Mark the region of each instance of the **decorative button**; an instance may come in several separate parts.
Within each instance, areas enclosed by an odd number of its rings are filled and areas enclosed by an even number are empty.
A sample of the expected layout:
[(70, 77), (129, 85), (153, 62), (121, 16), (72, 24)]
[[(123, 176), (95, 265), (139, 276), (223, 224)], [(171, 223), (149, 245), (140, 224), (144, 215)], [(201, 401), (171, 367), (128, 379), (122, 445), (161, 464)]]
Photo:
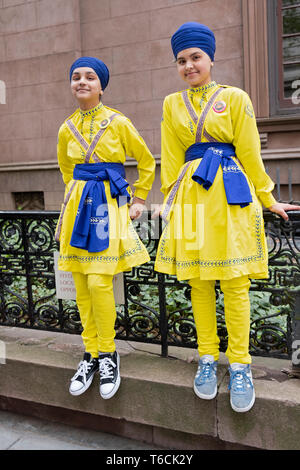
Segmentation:
[(227, 106), (225, 102), (221, 100), (222, 101), (219, 101), (215, 102), (213, 106), (213, 110), (217, 113), (223, 113), (221, 112), (225, 111), (226, 107)]
[(110, 121), (108, 120), (110, 119), (105, 119), (100, 122), (100, 127), (101, 129), (105, 129), (108, 125)]

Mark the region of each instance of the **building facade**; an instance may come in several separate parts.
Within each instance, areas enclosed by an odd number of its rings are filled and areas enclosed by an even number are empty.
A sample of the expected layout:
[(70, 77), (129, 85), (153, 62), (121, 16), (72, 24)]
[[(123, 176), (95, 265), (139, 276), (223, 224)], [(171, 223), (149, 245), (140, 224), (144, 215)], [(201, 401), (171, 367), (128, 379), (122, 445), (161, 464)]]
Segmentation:
[[(68, 71), (72, 62), (81, 55), (99, 56), (108, 66), (111, 74), (110, 83), (103, 96), (104, 104), (119, 110), (129, 117), (144, 138), (157, 161), (157, 171), (153, 189), (149, 196), (148, 205), (161, 202), (160, 183), (160, 124), (163, 100), (166, 95), (185, 87), (177, 75), (170, 45), (170, 36), (183, 22), (195, 20), (208, 25), (215, 31), (217, 46), (213, 78), (220, 83), (241, 87), (249, 93), (254, 105), (262, 146), (262, 154), (267, 170), (280, 189), (279, 195), (276, 190), (273, 194), (283, 200), (300, 199), (300, 0), (54, 0), (0, 0), (0, 210), (25, 209), (59, 210), (62, 202), (64, 189), (56, 158), (57, 131), (63, 120), (77, 108), (69, 89)], [(128, 158), (126, 171), (129, 182), (133, 182), (137, 174), (135, 161)]]

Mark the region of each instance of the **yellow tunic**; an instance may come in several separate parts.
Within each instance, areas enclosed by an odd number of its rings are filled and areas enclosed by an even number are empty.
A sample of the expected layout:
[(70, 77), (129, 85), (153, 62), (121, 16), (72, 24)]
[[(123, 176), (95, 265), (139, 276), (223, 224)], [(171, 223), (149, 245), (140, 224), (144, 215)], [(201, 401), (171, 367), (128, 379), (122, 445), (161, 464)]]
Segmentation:
[[(220, 165), (213, 184), (208, 191), (191, 178), (201, 159), (194, 160), (188, 167), (174, 199), (168, 222), (164, 230), (159, 244), (155, 266), (155, 270), (176, 276), (180, 281), (197, 277), (204, 280), (229, 279), (244, 275), (254, 278), (268, 278), (267, 251), (261, 203), (268, 207), (276, 202), (271, 193), (275, 185), (266, 174), (260, 153), (260, 141), (252, 105), (249, 96), (243, 90), (233, 87), (222, 86), (212, 82), (206, 86), (188, 90), (187, 95), (193, 110), (199, 119), (206, 103), (218, 88), (223, 88), (214, 102), (220, 105), (211, 107), (205, 120), (200, 142), (211, 142), (216, 141), (233, 144), (236, 150), (235, 161), (246, 176), (254, 202), (243, 208), (238, 205), (228, 205), (224, 188), (222, 169)], [(183, 100), (182, 92), (176, 92), (166, 97), (163, 106), (161, 164), (162, 191), (166, 202), (172, 188), (185, 164), (185, 152), (195, 142), (197, 126), (194, 122)]]
[[(127, 204), (118, 207), (116, 199), (111, 198), (109, 180), (104, 182), (109, 214), (109, 247), (98, 253), (89, 253), (85, 250), (70, 246), (70, 240), (77, 211), (85, 181), (76, 181), (74, 186), (73, 171), (76, 164), (84, 163), (86, 153), (70, 131), (65, 120), (59, 130), (57, 152), (59, 165), (66, 188), (65, 196), (71, 191), (70, 197), (63, 214), (63, 206), (58, 226), (60, 230), (60, 246), (59, 269), (67, 271), (80, 272), (84, 274), (114, 274), (128, 270), (132, 267), (145, 263), (149, 260), (149, 255), (134, 229), (130, 218)], [(90, 144), (100, 128), (100, 124), (117, 112), (117, 117), (113, 119), (96, 145), (95, 154), (91, 156), (89, 163), (97, 161), (124, 163), (127, 156), (137, 159), (138, 179), (134, 184), (135, 190), (133, 195), (145, 200), (152, 185), (155, 174), (155, 161), (144, 141), (130, 121), (122, 114), (100, 103), (97, 107), (85, 112), (77, 109), (69, 118), (88, 144)]]

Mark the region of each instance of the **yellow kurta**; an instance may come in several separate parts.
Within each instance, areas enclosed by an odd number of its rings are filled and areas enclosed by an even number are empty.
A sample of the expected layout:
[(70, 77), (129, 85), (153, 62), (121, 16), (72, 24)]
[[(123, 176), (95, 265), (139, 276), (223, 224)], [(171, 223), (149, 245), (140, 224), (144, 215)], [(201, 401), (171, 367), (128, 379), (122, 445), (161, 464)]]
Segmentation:
[[(222, 279), (226, 280), (244, 275), (254, 278), (268, 278), (267, 250), (262, 213), (262, 205), (269, 207), (276, 202), (271, 192), (275, 186), (266, 173), (260, 154), (260, 141), (252, 105), (249, 97), (243, 90), (233, 87), (222, 86), (212, 82), (206, 86), (188, 90), (187, 94), (193, 109), (199, 119), (208, 100), (218, 88), (223, 88), (214, 103), (221, 102), (219, 107), (213, 107), (208, 111), (200, 142), (211, 142), (216, 141), (233, 144), (236, 150), (236, 162), (246, 176), (254, 202), (243, 208), (238, 205), (228, 205), (223, 182), (223, 173), (220, 165), (213, 184), (208, 191), (191, 178), (201, 159), (194, 160), (189, 166), (175, 196), (167, 225), (164, 230), (159, 244), (155, 266), (156, 271), (176, 275), (180, 281), (197, 277), (204, 280)], [(181, 92), (177, 92), (166, 97), (163, 106), (161, 164), (162, 191), (166, 202), (172, 188), (185, 164), (185, 152), (195, 142), (197, 126), (194, 122), (184, 102)]]
[[(128, 270), (132, 267), (145, 263), (150, 259), (146, 249), (134, 229), (130, 218), (127, 204), (118, 207), (116, 199), (111, 198), (109, 180), (104, 182), (109, 214), (109, 247), (98, 253), (89, 253), (85, 250), (69, 246), (79, 202), (86, 181), (76, 181), (71, 193), (70, 198), (58, 224), (61, 228), (60, 233), (60, 246), (59, 269), (67, 271), (80, 272), (84, 274), (114, 274)], [(152, 185), (155, 174), (155, 161), (144, 141), (130, 121), (123, 114), (119, 113), (107, 128), (97, 144), (95, 150), (96, 157), (91, 156), (89, 163), (94, 163), (93, 157), (104, 162), (124, 163), (127, 156), (137, 159), (138, 179), (134, 184), (135, 190), (133, 195), (145, 200)], [(76, 164), (81, 164), (85, 162), (85, 151), (71, 133), (65, 121), (59, 129), (57, 151), (59, 165), (66, 188), (65, 197), (74, 184), (73, 171)], [(112, 116), (116, 111), (100, 103), (97, 107), (85, 112), (79, 109), (69, 118), (88, 144), (90, 144), (100, 128), (100, 123)]]

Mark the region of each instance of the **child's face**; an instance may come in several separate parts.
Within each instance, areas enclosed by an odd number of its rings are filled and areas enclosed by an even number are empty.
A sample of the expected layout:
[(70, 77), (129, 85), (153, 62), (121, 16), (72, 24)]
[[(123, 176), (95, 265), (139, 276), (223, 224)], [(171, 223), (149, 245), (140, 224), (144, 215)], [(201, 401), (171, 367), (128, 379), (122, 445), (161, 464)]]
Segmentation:
[(202, 86), (209, 83), (211, 80), (211, 70), (213, 63), (208, 55), (203, 51), (199, 48), (190, 48), (179, 52), (176, 60), (178, 73), (183, 80), (187, 82), (190, 87), (195, 87)]
[(101, 84), (98, 76), (92, 68), (88, 67), (77, 67), (73, 72), (71, 79), (71, 89), (72, 93), (78, 101), (79, 103), (83, 103), (85, 104), (89, 103), (93, 106), (99, 103), (100, 97), (103, 93), (101, 88)]

